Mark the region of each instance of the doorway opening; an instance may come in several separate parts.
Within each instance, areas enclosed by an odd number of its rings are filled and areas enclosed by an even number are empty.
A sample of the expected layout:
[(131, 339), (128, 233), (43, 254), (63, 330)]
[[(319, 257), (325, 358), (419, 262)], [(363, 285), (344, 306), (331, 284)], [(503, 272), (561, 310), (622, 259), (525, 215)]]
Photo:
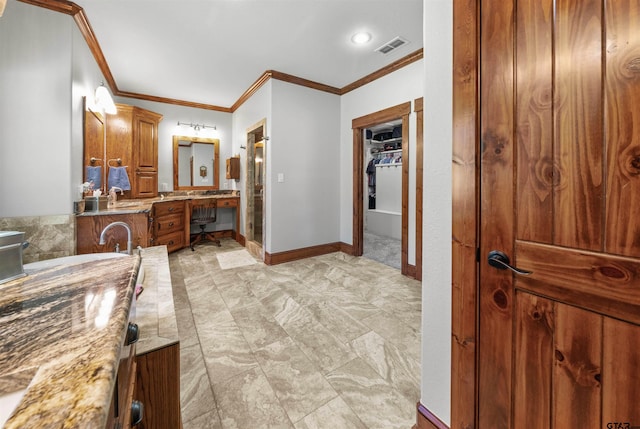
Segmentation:
[(391, 121), (378, 124), (364, 130), (365, 183), (364, 214), (363, 256), (401, 270), (402, 197), (402, 119)]
[(248, 128), (247, 133), (247, 163), (245, 171), (247, 176), (246, 185), (246, 214), (245, 219), (246, 247), (250, 253), (264, 261), (265, 247), (265, 236), (266, 230), (265, 205), (266, 183), (265, 179), (266, 169), (266, 143), (268, 139), (266, 136), (266, 119), (263, 120)]
[(364, 252), (364, 238), (365, 232), (364, 217), (365, 195), (368, 202), (368, 185), (364, 180), (366, 168), (365, 159), (365, 144), (366, 130), (387, 123), (399, 123), (401, 136), (399, 142), (400, 149), (398, 153), (402, 161), (397, 167), (401, 169), (401, 193), (400, 198), (401, 202), (400, 239), (400, 269), (402, 274), (415, 277), (415, 265), (410, 269), (408, 262), (408, 245), (409, 159), (409, 116), (411, 112), (411, 101), (352, 120), (353, 140), (353, 240), (353, 252), (355, 256), (362, 256)]

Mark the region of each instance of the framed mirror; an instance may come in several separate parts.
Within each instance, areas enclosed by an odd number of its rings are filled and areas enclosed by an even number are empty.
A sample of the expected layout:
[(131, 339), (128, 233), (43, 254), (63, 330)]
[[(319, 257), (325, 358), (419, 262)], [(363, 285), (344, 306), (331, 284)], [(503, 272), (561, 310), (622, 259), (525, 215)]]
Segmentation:
[(174, 190), (219, 190), (219, 139), (206, 138), (189, 136), (179, 136), (173, 135), (173, 146)]

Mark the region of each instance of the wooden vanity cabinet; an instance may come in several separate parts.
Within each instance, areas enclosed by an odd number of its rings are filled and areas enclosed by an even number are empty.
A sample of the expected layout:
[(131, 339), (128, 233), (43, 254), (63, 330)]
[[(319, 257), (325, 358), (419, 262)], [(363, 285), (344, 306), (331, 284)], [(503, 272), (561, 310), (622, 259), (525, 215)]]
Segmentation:
[(118, 166), (116, 159), (121, 159), (121, 166), (127, 167), (127, 172), (132, 189), (126, 193), (131, 198), (149, 198), (158, 196), (158, 125), (162, 118), (162, 115), (139, 107), (121, 104), (116, 104), (117, 110), (117, 115), (108, 115), (106, 119), (106, 138), (107, 166)]
[(77, 254), (99, 253), (108, 252), (114, 252), (116, 243), (119, 244), (120, 251), (125, 251), (127, 248), (127, 232), (125, 228), (120, 226), (114, 226), (105, 233), (106, 245), (100, 245), (99, 242), (100, 235), (106, 226), (113, 222), (119, 221), (127, 223), (130, 227), (132, 231), (132, 249), (138, 248), (136, 246), (148, 247), (149, 239), (148, 228), (148, 217), (147, 213), (130, 213), (126, 214), (83, 216), (76, 216), (76, 250)]
[(152, 231), (151, 246), (166, 245), (169, 253), (181, 249), (186, 246), (186, 238), (185, 201), (168, 201), (166, 202), (158, 202), (154, 203), (151, 211), (152, 221)]
[(171, 345), (136, 355), (136, 361), (137, 365), (134, 397), (144, 404), (144, 417), (137, 429), (149, 429), (182, 428), (182, 424), (180, 404), (180, 347), (179, 342)]

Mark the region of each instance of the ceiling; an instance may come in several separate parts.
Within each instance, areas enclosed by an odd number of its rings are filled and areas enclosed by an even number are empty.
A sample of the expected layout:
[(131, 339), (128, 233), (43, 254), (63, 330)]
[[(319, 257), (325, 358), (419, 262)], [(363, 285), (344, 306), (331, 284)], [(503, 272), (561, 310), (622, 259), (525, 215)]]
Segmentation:
[[(268, 69), (338, 88), (342, 88), (422, 48), (423, 0), (74, 0), (82, 8), (94, 32), (119, 91), (230, 108)], [(386, 54), (373, 51), (399, 35), (410, 43)], [(372, 34), (371, 42), (359, 46), (351, 42), (351, 36), (359, 30)]]

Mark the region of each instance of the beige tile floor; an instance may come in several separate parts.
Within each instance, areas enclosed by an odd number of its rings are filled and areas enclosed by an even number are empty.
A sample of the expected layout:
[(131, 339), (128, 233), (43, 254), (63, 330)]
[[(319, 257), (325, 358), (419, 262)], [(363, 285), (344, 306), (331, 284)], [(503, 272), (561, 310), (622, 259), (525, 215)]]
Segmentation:
[(170, 263), (181, 348), (181, 401), (184, 429), (233, 428), (241, 429), (268, 428), (324, 429), (378, 428), (382, 429), (409, 428), (415, 423), (415, 404), (419, 400), (420, 354), (421, 283), (401, 275), (397, 270), (372, 260), (335, 253), (268, 267), (260, 262), (222, 270), (216, 254), (244, 251), (234, 240), (224, 239), (220, 248), (208, 244), (197, 246), (194, 253), (188, 248), (170, 255)]

